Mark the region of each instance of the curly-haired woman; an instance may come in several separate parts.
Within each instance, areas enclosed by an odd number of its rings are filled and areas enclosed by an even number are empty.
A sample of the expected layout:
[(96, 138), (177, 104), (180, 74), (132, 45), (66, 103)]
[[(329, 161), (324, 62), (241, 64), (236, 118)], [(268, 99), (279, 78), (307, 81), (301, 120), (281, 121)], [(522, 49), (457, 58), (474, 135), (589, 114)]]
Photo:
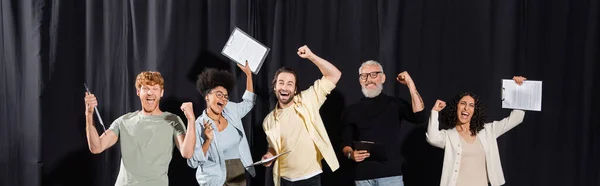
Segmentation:
[(201, 116), (196, 119), (196, 144), (194, 155), (188, 161), (188, 165), (193, 168), (197, 168), (196, 174), (196, 178), (200, 186), (246, 185), (245, 169), (254, 177), (255, 171), (253, 167), (244, 168), (253, 163), (248, 143), (241, 120), (253, 107), (255, 103), (256, 96), (253, 92), (252, 75), (247, 62), (245, 67), (238, 65), (246, 75), (246, 91), (242, 97), (243, 101), (239, 103), (229, 102), (229, 93), (232, 89), (234, 85), (234, 78), (230, 73), (210, 68), (206, 69), (198, 76), (197, 87), (200, 92), (204, 97), (206, 102), (206, 107)]
[[(525, 114), (523, 110), (513, 110), (509, 116), (499, 121), (485, 123), (485, 112), (483, 106), (479, 97), (474, 94), (469, 92), (457, 94), (448, 104), (438, 99), (432, 109), (426, 136), (429, 143), (434, 146), (445, 149), (442, 174), (440, 185), (447, 186), (487, 186), (489, 182), (493, 186), (505, 184), (504, 176), (502, 170), (496, 138), (513, 128), (522, 122)], [(443, 130), (439, 130), (439, 126), (438, 115), (441, 115), (440, 120), (450, 126), (450, 129)], [(516, 76), (512, 79), (520, 86), (526, 79), (520, 76)], [(444, 109), (447, 105), (448, 109)]]

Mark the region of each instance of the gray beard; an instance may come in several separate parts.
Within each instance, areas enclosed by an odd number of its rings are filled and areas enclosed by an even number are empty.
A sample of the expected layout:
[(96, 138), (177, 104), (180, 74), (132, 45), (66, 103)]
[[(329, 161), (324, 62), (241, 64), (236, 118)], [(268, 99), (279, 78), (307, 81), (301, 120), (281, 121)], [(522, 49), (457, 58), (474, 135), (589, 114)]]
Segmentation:
[(363, 93), (365, 97), (369, 98), (373, 98), (381, 94), (383, 88), (382, 84), (376, 84), (376, 88), (372, 90), (370, 90), (363, 86), (361, 86), (362, 93)]

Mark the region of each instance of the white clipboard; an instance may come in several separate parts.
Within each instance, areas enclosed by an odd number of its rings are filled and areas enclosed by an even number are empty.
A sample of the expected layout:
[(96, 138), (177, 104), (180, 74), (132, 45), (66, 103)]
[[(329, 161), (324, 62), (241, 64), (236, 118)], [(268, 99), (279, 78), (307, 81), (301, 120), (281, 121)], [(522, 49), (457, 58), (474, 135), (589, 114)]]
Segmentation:
[(221, 53), (228, 58), (233, 61), (244, 66), (246, 61), (247, 60), (251, 70), (256, 75), (259, 71), (270, 50), (270, 49), (247, 34), (240, 29), (236, 27), (232, 32)]
[(542, 81), (538, 81), (528, 80), (524, 81), (522, 85), (518, 85), (511, 79), (502, 79), (502, 108), (517, 109), (535, 111), (541, 111), (542, 101)]
[(257, 165), (261, 165), (265, 163), (267, 163), (271, 161), (272, 161), (280, 156), (288, 153), (292, 151), (286, 151), (288, 152), (281, 153), (277, 155), (270, 158), (259, 161), (256, 162), (250, 165), (249, 165), (245, 167), (249, 167)]

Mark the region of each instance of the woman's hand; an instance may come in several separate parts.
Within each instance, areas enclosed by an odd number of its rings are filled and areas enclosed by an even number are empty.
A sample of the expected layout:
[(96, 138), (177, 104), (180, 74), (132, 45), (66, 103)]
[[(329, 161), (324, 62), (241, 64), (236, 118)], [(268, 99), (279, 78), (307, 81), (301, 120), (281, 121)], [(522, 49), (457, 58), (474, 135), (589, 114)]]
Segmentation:
[(432, 110), (440, 112), (442, 110), (446, 107), (446, 103), (445, 102), (440, 100), (436, 100), (436, 101), (432, 109)]
[(524, 77), (520, 76), (514, 76), (513, 79), (518, 85), (522, 85), (525, 80), (528, 80)]

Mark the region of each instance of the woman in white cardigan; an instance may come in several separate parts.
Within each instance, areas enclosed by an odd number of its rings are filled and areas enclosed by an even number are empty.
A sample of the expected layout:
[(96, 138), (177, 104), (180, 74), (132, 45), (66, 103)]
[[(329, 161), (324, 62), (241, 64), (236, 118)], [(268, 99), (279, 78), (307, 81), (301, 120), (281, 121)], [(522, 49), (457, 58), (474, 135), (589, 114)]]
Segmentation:
[[(479, 98), (472, 93), (466, 92), (458, 95), (448, 104), (448, 108), (443, 110), (446, 106), (445, 101), (437, 100), (432, 110), (427, 132), (427, 141), (434, 146), (445, 149), (442, 175), (440, 183), (441, 186), (487, 186), (489, 182), (492, 186), (503, 185), (505, 182), (500, 160), (496, 138), (521, 123), (524, 117), (524, 111), (520, 110), (513, 110), (509, 116), (499, 121), (494, 121), (489, 123), (485, 123), (485, 112)], [(440, 130), (438, 118), (441, 111), (441, 120), (450, 126), (450, 129)], [(516, 76), (512, 78), (518, 85), (522, 84), (525, 78), (520, 76)]]

